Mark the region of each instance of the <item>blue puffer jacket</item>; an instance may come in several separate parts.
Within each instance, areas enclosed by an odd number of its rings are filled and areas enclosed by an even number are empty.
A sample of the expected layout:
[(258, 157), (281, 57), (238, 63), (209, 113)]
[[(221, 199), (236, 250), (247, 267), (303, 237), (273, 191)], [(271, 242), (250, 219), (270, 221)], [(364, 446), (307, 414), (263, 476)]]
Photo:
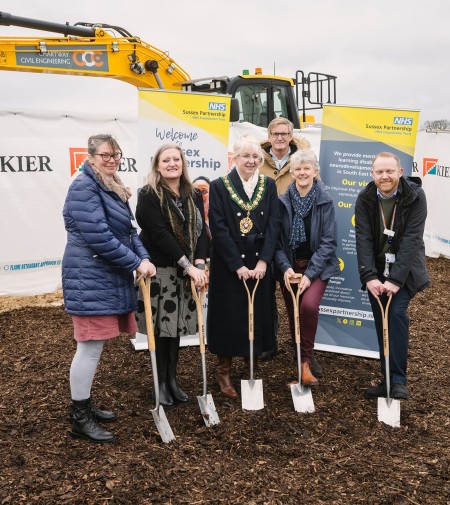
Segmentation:
[(62, 277), (65, 308), (69, 314), (82, 315), (101, 315), (124, 314), (137, 309), (136, 293), (134, 287), (133, 271), (138, 267), (142, 260), (150, 257), (137, 235), (137, 231), (133, 224), (134, 218), (128, 203), (124, 203), (117, 194), (109, 190), (99, 182), (87, 160), (83, 166), (83, 172), (73, 182), (68, 191), (63, 211), (65, 226), (68, 234), (62, 267)]

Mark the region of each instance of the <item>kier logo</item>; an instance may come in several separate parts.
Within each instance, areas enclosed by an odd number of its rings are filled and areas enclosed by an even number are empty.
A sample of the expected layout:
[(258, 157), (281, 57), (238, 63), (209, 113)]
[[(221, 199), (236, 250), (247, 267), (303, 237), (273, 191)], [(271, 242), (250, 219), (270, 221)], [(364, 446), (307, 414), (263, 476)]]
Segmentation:
[(439, 164), (439, 159), (435, 158), (423, 158), (423, 175), (434, 175), (439, 177), (450, 178), (450, 166), (446, 165)]
[(69, 148), (70, 156), (70, 166), (71, 176), (78, 172), (82, 170), (82, 166), (88, 155), (87, 148), (73, 148)]
[(435, 168), (437, 163), (438, 163), (438, 159), (436, 158), (423, 158), (423, 176), (427, 175), (429, 173), (435, 173), (435, 170), (433, 171)]

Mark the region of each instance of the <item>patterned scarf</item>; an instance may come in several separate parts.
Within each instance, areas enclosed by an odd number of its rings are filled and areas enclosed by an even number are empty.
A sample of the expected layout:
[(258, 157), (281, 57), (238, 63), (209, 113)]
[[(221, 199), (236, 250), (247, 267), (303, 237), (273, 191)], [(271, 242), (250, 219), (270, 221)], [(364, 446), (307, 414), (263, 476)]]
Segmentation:
[(157, 194), (159, 199), (162, 212), (169, 222), (173, 232), (186, 257), (192, 262), (194, 261), (194, 256), (198, 235), (198, 228), (199, 222), (197, 210), (192, 195), (187, 193), (185, 187), (180, 187), (180, 199), (167, 187), (161, 186)]
[(123, 182), (120, 178), (116, 173), (112, 176), (106, 175), (100, 171), (96, 166), (90, 165), (97, 177), (97, 178), (107, 189), (116, 193), (125, 204), (132, 194), (129, 188), (125, 186)]
[(305, 197), (301, 197), (296, 188), (295, 181), (288, 188), (290, 199), (292, 203), (294, 214), (292, 227), (292, 231), (289, 244), (294, 251), (302, 242), (306, 242), (306, 234), (305, 230), (304, 219), (310, 212), (316, 197), (317, 189), (317, 184), (315, 180), (311, 189)]

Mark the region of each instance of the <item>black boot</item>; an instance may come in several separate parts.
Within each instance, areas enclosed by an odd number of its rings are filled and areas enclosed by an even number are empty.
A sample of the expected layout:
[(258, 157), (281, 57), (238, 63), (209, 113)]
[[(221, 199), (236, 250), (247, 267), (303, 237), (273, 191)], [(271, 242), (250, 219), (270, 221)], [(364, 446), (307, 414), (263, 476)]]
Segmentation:
[[(117, 414), (113, 412), (99, 409), (94, 404), (91, 399), (91, 411), (94, 417), (94, 420), (98, 422), (103, 423), (111, 422), (117, 420)], [(69, 412), (69, 416), (70, 420), (73, 420), (74, 411), (74, 407), (72, 403)]]
[(180, 387), (177, 380), (177, 371), (179, 352), (180, 337), (175, 338), (166, 338), (169, 342), (169, 355), (168, 378), (169, 390), (170, 390), (172, 397), (176, 403), (185, 403), (189, 402), (189, 397)]
[(78, 401), (73, 401), (71, 410), (72, 424), (72, 429), (70, 433), (72, 437), (85, 439), (97, 443), (105, 443), (114, 442), (115, 438), (113, 434), (103, 429), (96, 424), (91, 406), (91, 400), (89, 399)]
[(171, 338), (155, 337), (156, 356), (159, 388), (159, 397), (160, 403), (165, 409), (169, 410), (175, 407), (175, 404), (169, 389), (168, 379), (169, 355), (169, 345)]

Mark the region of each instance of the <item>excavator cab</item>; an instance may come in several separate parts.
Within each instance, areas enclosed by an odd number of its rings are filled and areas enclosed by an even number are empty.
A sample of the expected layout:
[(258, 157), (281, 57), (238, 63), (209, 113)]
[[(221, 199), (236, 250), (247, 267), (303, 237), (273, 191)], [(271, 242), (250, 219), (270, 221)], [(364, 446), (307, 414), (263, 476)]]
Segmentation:
[(298, 126), (298, 116), (292, 90), (292, 80), (270, 76), (248, 76), (244, 74), (230, 80), (227, 92), (237, 99), (240, 107), (240, 121), (246, 121), (261, 127), (267, 127), (271, 120), (277, 117), (285, 117), (289, 119)]
[(250, 75), (247, 69), (242, 74), (232, 78), (226, 77), (211, 77), (183, 82), (182, 89), (186, 91), (217, 93), (226, 93), (232, 96), (239, 105), (239, 116), (238, 121), (251, 123), (261, 127), (266, 127), (275, 117), (284, 117), (290, 120), (296, 129), (300, 128), (307, 123), (315, 123), (314, 116), (307, 113), (311, 110), (322, 108), (324, 103), (336, 103), (336, 76), (314, 72), (305, 75), (303, 71), (297, 71), (295, 79), (262, 74), (261, 69), (256, 68), (255, 74)]

